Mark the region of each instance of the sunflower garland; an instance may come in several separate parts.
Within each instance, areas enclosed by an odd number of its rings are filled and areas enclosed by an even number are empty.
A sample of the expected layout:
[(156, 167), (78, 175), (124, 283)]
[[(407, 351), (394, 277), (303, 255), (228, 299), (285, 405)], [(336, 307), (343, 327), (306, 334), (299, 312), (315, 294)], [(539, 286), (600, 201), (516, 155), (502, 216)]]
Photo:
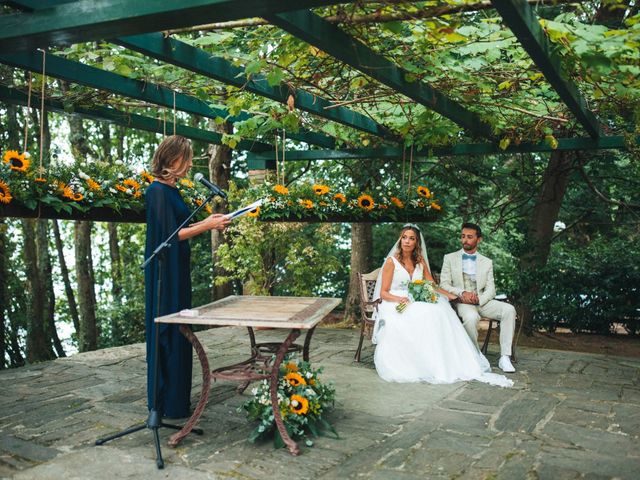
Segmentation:
[[(0, 154), (0, 207), (10, 204), (14, 207), (33, 210), (41, 206), (72, 215), (74, 211), (89, 212), (95, 208), (113, 209), (125, 215), (126, 211), (140, 212), (144, 210), (143, 196), (147, 187), (154, 181), (154, 177), (146, 171), (134, 171), (126, 167), (121, 160), (112, 163), (100, 162), (89, 163), (81, 162), (71, 165), (57, 165), (49, 166), (46, 171), (34, 167), (28, 153), (20, 153), (16, 150), (8, 150)], [(185, 184), (193, 186), (189, 189), (183, 185), (177, 185), (187, 205), (193, 205), (195, 199), (205, 200), (208, 193), (205, 188), (195, 184), (190, 180)], [(211, 206), (207, 205), (200, 214), (200, 218), (213, 212)]]
[(406, 221), (410, 219), (426, 221), (434, 220), (441, 211), (441, 205), (427, 186), (421, 185), (412, 190), (412, 195), (408, 196), (406, 190), (398, 185), (371, 187), (365, 191), (359, 190), (353, 185), (343, 188), (323, 183), (302, 183), (288, 187), (278, 184), (267, 184), (255, 185), (243, 192), (237, 206), (259, 199), (263, 200), (259, 216), (261, 220), (272, 221), (286, 220), (341, 221)]
[[(332, 385), (323, 384), (319, 377), (322, 369), (313, 369), (307, 361), (298, 361), (292, 353), (285, 360), (280, 367), (278, 388), (279, 410), (286, 428), (293, 439), (306, 438), (310, 434), (314, 436), (327, 431), (338, 437), (337, 433), (333, 428), (323, 417), (324, 413), (333, 407), (335, 399), (335, 390)], [(249, 420), (259, 422), (248, 438), (251, 442), (272, 437), (275, 445), (279, 447), (284, 446), (275, 423), (268, 381), (264, 380), (251, 390), (252, 398), (246, 401), (238, 410), (245, 410)], [(307, 438), (306, 444), (311, 447), (314, 443)]]

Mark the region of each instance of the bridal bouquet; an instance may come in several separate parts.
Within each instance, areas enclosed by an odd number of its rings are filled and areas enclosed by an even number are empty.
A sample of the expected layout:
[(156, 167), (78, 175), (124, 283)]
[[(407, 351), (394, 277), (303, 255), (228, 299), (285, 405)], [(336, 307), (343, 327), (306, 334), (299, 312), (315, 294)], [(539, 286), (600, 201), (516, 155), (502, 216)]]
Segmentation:
[[(294, 356), (288, 356), (280, 367), (278, 389), (278, 395), (281, 416), (289, 435), (294, 439), (304, 437), (308, 434), (317, 436), (325, 431), (329, 431), (337, 437), (337, 433), (323, 416), (333, 406), (335, 397), (335, 388), (331, 385), (322, 383), (319, 377), (322, 369), (312, 369), (308, 362), (296, 360)], [(250, 434), (249, 441), (254, 442), (259, 439), (273, 436), (275, 446), (283, 448), (284, 444), (276, 427), (270, 396), (268, 380), (263, 380), (251, 392), (253, 396), (242, 405), (238, 410), (244, 409), (249, 420), (254, 420), (259, 422), (255, 429)], [(306, 439), (306, 446), (313, 446), (311, 439)]]
[[(430, 303), (437, 303), (438, 299), (438, 295), (436, 291), (436, 286), (434, 282), (422, 279), (407, 282), (407, 286), (409, 294), (409, 298), (413, 301), (420, 301)], [(408, 304), (398, 304), (396, 310), (401, 313), (405, 310)]]

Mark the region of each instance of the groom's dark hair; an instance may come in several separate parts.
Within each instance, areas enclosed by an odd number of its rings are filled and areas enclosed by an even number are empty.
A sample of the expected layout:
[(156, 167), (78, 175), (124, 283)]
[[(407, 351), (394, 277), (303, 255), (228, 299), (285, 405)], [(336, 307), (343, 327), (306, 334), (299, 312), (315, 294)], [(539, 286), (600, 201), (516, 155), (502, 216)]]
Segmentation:
[(482, 232), (480, 226), (476, 224), (467, 222), (468, 223), (463, 223), (461, 229), (472, 229), (476, 231), (478, 237), (483, 237)]

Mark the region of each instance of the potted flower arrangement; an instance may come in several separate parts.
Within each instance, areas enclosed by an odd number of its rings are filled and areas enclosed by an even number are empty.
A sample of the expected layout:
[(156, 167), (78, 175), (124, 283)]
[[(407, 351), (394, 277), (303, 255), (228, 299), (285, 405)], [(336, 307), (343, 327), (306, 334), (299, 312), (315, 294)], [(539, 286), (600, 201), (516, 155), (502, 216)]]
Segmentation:
[[(323, 383), (319, 377), (322, 369), (313, 369), (309, 363), (304, 361), (298, 361), (293, 355), (289, 355), (280, 367), (278, 389), (278, 399), (280, 403), (280, 412), (285, 426), (290, 436), (294, 439), (306, 438), (305, 444), (312, 447), (313, 443), (307, 436), (317, 436), (327, 431), (338, 437), (337, 433), (324, 417), (325, 413), (334, 406), (335, 390), (332, 385)], [(259, 422), (249, 437), (249, 441), (254, 442), (258, 440), (273, 437), (274, 445), (279, 448), (284, 447), (284, 443), (276, 427), (270, 396), (268, 380), (263, 380), (251, 390), (252, 397), (239, 407), (239, 411), (244, 409), (249, 420)]]

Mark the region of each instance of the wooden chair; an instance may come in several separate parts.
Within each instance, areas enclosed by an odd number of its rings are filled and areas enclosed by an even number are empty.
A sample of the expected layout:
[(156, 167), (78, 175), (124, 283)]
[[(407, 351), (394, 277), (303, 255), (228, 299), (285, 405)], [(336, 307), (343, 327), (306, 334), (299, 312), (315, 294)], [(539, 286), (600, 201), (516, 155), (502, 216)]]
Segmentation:
[(380, 270), (379, 268), (369, 273), (357, 273), (358, 278), (360, 298), (361, 328), (359, 343), (354, 358), (356, 362), (360, 362), (360, 358), (362, 349), (363, 342), (365, 334), (370, 340), (375, 322), (373, 318), (373, 314), (381, 300), (372, 298), (374, 292), (376, 280)]
[[(485, 321), (489, 324), (485, 339), (481, 348), (482, 353), (486, 356), (491, 333), (499, 328), (500, 321), (484, 317), (481, 317), (480, 321)], [(516, 314), (516, 323), (515, 332), (512, 344), (511, 353), (511, 359), (513, 363), (517, 363), (516, 348), (522, 327), (522, 321), (518, 321), (520, 316)]]

